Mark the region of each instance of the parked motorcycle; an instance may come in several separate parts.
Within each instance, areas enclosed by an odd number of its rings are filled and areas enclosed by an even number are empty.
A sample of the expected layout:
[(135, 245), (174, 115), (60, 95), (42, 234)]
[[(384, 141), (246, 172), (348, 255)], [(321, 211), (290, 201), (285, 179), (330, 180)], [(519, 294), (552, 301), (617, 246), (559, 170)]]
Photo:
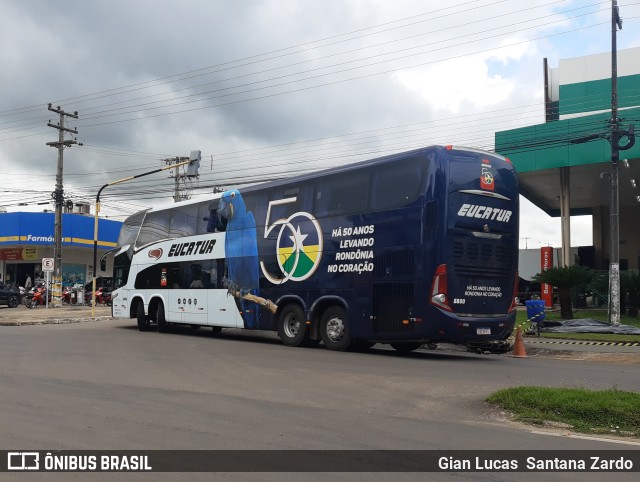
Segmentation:
[(33, 287), (28, 290), (24, 289), (22, 295), (22, 302), (25, 306), (29, 307), (30, 304), (36, 290), (36, 287)]
[(41, 285), (33, 289), (33, 293), (31, 297), (27, 302), (23, 303), (29, 308), (33, 308), (40, 305), (45, 305), (48, 298), (50, 302), (50, 294), (44, 286)]
[(72, 304), (72, 293), (73, 291), (71, 287), (67, 286), (63, 287), (62, 296), (61, 295), (61, 300), (63, 304)]
[[(94, 296), (95, 294), (96, 305), (100, 305), (100, 304), (104, 305), (111, 306), (111, 292), (106, 290), (102, 286), (95, 291)], [(85, 305), (92, 306), (91, 292), (85, 292)]]

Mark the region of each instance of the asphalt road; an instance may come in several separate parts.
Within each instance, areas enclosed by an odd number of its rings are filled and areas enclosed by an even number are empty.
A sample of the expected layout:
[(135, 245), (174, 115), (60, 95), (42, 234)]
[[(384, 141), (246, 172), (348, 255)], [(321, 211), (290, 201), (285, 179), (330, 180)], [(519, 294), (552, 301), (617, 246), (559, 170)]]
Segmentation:
[[(477, 355), (454, 350), (420, 351), (404, 358), (382, 347), (365, 353), (335, 353), (321, 348), (303, 349), (284, 347), (273, 335), (229, 330), (215, 338), (208, 329), (179, 329), (169, 334), (139, 332), (132, 321), (100, 320), (83, 323), (0, 327), (0, 407), (0, 450), (154, 449), (261, 449), (401, 449), (450, 450), (457, 449), (640, 450), (640, 441), (583, 437), (557, 429), (537, 429), (512, 424), (505, 415), (484, 403), (485, 396), (501, 388), (524, 385), (606, 388), (640, 391), (637, 362), (617, 363), (537, 357), (522, 359), (501, 355)], [(333, 474), (312, 474), (304, 480), (402, 480), (424, 480), (429, 474)], [(538, 480), (545, 474), (431, 474), (431, 480), (514, 480)], [(294, 474), (225, 474), (224, 480), (297, 480)], [(155, 474), (135, 474), (145, 480), (193, 480), (195, 474)], [(588, 474), (553, 474), (556, 480), (609, 480)], [(123, 474), (91, 474), (105, 480), (131, 480)], [(615, 474), (615, 480), (636, 480), (628, 474)], [(75, 474), (59, 474), (59, 480), (69, 480)]]

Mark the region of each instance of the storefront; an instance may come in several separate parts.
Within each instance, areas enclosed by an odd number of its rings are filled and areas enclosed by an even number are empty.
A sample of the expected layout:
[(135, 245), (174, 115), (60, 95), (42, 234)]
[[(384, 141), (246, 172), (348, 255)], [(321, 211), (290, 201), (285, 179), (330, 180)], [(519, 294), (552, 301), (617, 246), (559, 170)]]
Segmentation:
[[(16, 283), (23, 286), (29, 276), (33, 285), (43, 282), (42, 258), (55, 258), (55, 245), (54, 241), (55, 219), (54, 213), (21, 213), (0, 213), (0, 273), (4, 282)], [(62, 214), (62, 270), (63, 286), (71, 286), (83, 284), (93, 276), (94, 217), (87, 214)], [(118, 221), (99, 219), (98, 230), (98, 257), (116, 247), (119, 233), (122, 223)], [(113, 260), (108, 256), (106, 271), (98, 271), (97, 276), (110, 276)]]

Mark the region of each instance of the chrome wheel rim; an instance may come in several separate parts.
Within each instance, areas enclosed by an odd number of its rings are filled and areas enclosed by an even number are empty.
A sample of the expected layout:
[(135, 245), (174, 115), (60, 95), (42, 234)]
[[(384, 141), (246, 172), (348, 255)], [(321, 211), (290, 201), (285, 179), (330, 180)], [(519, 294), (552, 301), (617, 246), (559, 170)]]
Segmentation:
[(285, 318), (283, 324), (283, 328), (285, 335), (289, 338), (295, 338), (299, 334), (301, 327), (301, 320), (297, 319), (294, 313), (289, 313)]
[(333, 342), (337, 342), (341, 341), (344, 336), (345, 328), (344, 324), (342, 319), (336, 316), (334, 316), (327, 321), (326, 328), (326, 334), (329, 340)]

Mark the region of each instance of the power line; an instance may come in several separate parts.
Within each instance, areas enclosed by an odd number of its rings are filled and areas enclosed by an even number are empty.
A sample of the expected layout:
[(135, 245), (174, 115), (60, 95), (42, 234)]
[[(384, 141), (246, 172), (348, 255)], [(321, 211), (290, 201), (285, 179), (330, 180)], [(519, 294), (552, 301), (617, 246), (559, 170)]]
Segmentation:
[[(456, 7), (476, 3), (481, 0), (472, 0), (458, 5), (449, 6), (439, 9), (368, 27), (363, 28), (340, 34), (288, 47), (286, 47), (234, 60), (192, 70), (159, 78), (128, 85), (129, 86), (115, 88), (55, 101), (55, 103), (73, 102), (77, 104), (84, 98), (116, 92), (114, 95), (118, 95), (132, 91), (128, 90), (117, 92), (122, 90), (142, 86), (148, 86), (149, 83), (153, 87), (169, 82), (155, 83), (156, 82), (172, 79), (169, 81), (182, 80), (180, 77), (198, 72), (202, 72), (208, 70), (239, 62), (245, 61), (289, 50), (297, 49), (301, 47), (308, 46), (360, 32), (373, 29), (411, 19), (429, 15), (431, 21), (431, 16), (435, 13)], [(29, 109), (36, 110), (40, 108), (40, 104), (27, 107), (11, 109), (0, 111), (0, 114)], [(467, 10), (461, 10), (463, 11), (451, 13), (450, 15), (463, 13)], [(397, 28), (404, 28), (404, 25)]]
[[(301, 72), (294, 74), (289, 74), (278, 77), (275, 79), (281, 78), (285, 78), (291, 75), (299, 75), (305, 72), (311, 72), (315, 70), (320, 70), (318, 69), (313, 69), (307, 71)], [(566, 12), (559, 12), (559, 14), (565, 13), (576, 10), (587, 8), (598, 4), (594, 4), (592, 5), (584, 6), (565, 11)], [(128, 107), (106, 110), (108, 111), (99, 111), (96, 113), (103, 113), (107, 112), (120, 110), (133, 107), (138, 107), (136, 106), (128, 106)], [(538, 7), (533, 7), (516, 12), (509, 12), (505, 14), (501, 15), (502, 16), (512, 15), (516, 13), (520, 13), (523, 11), (529, 10), (533, 8), (538, 8), (541, 6), (536, 6)], [(341, 65), (356, 62), (360, 62), (367, 59), (365, 58), (363, 59), (353, 60), (348, 62), (344, 62), (341, 64), (336, 65)], [(242, 84), (245, 85), (251, 85), (257, 83), (261, 83), (266, 82), (274, 79), (268, 79), (263, 81), (248, 83), (250, 84)], [(494, 31), (499, 29), (497, 28), (493, 28), (491, 29), (483, 30), (477, 33), (485, 32), (489, 32)], [(224, 89), (218, 89), (221, 90), (235, 89), (242, 86), (234, 86)], [(462, 26), (467, 25), (474, 23), (480, 22), (482, 20), (475, 20), (477, 21), (469, 22), (466, 24), (462, 24)], [(464, 44), (459, 44), (452, 46), (444, 47), (447, 48), (451, 48), (457, 46), (463, 45), (472, 41), (467, 42), (462, 43)], [(197, 94), (193, 94), (189, 96), (184, 96), (187, 97), (196, 96), (200, 96), (205, 93), (199, 93)], [(174, 104), (167, 106), (162, 106), (162, 108), (170, 107), (176, 105), (181, 105), (182, 103)], [(97, 108), (87, 108), (84, 112), (90, 112)], [(94, 116), (84, 116), (88, 119), (98, 118), (95, 114)], [(530, 22), (538, 19), (532, 19), (521, 22), (517, 23), (525, 23)], [(237, 78), (244, 77), (247, 75), (255, 75), (256, 73), (248, 74), (242, 76), (234, 77)], [(346, 52), (342, 52), (338, 54), (333, 54), (327, 57), (344, 54)], [(274, 69), (269, 69), (268, 71), (283, 68), (285, 67), (278, 67)], [(548, 15), (538, 18), (546, 18), (554, 15)], [(375, 55), (367, 58), (375, 58), (381, 55)], [(446, 39), (437, 43), (442, 43), (450, 40)], [(136, 99), (131, 99), (123, 102), (131, 102)], [(397, 39), (390, 42), (400, 41), (404, 39)], [(558, 2), (551, 2), (544, 5), (549, 5)], [(501, 35), (505, 35), (514, 32), (506, 32)], [(289, 66), (299, 64), (305, 62), (299, 62), (296, 64), (290, 64)], [(135, 112), (133, 111), (121, 112), (122, 113), (130, 113)], [(189, 102), (193, 102), (202, 101), (203, 99), (199, 100), (191, 101)], [(327, 66), (319, 69), (324, 69), (332, 66)], [(410, 49), (420, 48), (418, 47), (410, 47)], [(380, 62), (368, 65), (375, 65), (382, 62)], [(275, 86), (270, 86), (264, 88), (272, 88)], [(536, 26), (532, 27), (527, 28), (536, 28), (540, 26)], [(230, 95), (237, 95), (240, 93), (235, 93)], [(415, 55), (421, 55), (425, 53), (420, 53)], [(232, 79), (226, 79), (222, 81), (227, 81)], [(356, 49), (351, 51), (352, 52), (356, 50), (362, 50), (360, 49)], [(399, 51), (408, 50), (409, 49), (403, 49)], [(137, 106), (142, 106), (146, 104), (141, 104)], [(158, 95), (156, 94), (152, 96), (146, 96), (151, 97)], [(428, 33), (434, 33), (432, 30)], [(383, 62), (387, 62), (391, 60), (386, 60)], [(258, 73), (262, 73), (267, 71), (258, 72)], [(156, 101), (159, 102), (167, 102), (165, 101)], [(468, 31), (465, 35), (469, 35)], [(390, 55), (388, 53), (382, 55)], [(326, 75), (333, 75), (331, 74), (323, 74)], [(164, 93), (159, 95), (166, 95)], [(370, 46), (366, 48), (372, 48)], [(362, 66), (361, 66), (357, 68), (362, 68)], [(347, 70), (353, 70), (352, 68)], [(583, 16), (582, 14), (578, 16)], [(575, 16), (571, 18), (576, 18)], [(522, 29), (518, 31), (519, 33)], [(474, 42), (478, 40), (473, 40)], [(222, 82), (221, 80), (217, 82)], [(178, 90), (183, 90), (182, 88)], [(166, 115), (173, 114), (170, 113)], [(171, 92), (175, 93), (176, 91)], [(437, 32), (439, 30), (434, 31)], [(498, 27), (501, 28), (503, 27)], [(410, 38), (412, 37), (407, 37)], [(380, 45), (382, 44), (377, 44)], [(387, 73), (389, 72), (384, 72)], [(300, 79), (303, 80), (305, 79)], [(114, 104), (109, 104), (112, 105)], [(12, 132), (14, 131), (9, 131)]]

